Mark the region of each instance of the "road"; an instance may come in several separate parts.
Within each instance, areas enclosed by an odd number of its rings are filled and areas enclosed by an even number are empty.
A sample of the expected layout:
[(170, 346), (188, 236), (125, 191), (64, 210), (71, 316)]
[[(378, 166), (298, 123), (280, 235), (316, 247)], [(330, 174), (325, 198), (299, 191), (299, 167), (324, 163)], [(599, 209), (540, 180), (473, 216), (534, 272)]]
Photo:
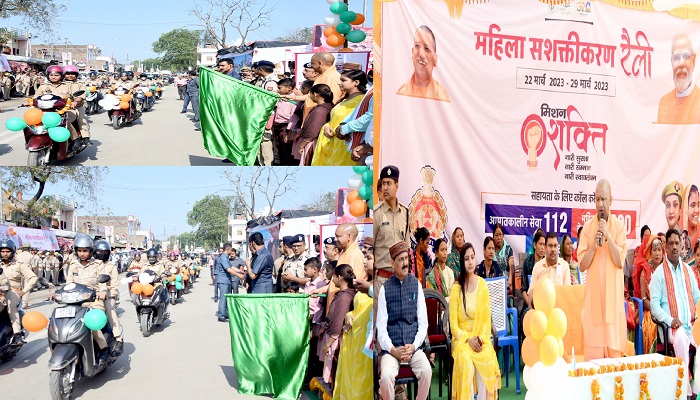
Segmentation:
[[(112, 366), (98, 376), (78, 381), (74, 390), (74, 397), (82, 399), (130, 399), (135, 397), (237, 399), (245, 400), (266, 399), (270, 397), (242, 395), (237, 392), (237, 379), (231, 356), (229, 327), (227, 323), (218, 322), (215, 316), (216, 306), (212, 299), (213, 293), (209, 270), (204, 268), (192, 291), (184, 296), (175, 306), (169, 306), (170, 320), (154, 330), (150, 337), (144, 338), (140, 332), (134, 307), (130, 301), (125, 284), (120, 284), (121, 305), (118, 310), (125, 337), (124, 352)], [(47, 332), (43, 331), (29, 334), (27, 343), (12, 361), (0, 365), (0, 398), (7, 400), (49, 399), (49, 371), (47, 366), (50, 355), (47, 345)], [(49, 316), (55, 304), (46, 300), (48, 291), (33, 292), (30, 299), (31, 309)], [(300, 399), (310, 400), (304, 393)]]
[[(188, 118), (192, 118), (191, 106), (187, 114), (180, 114), (182, 103), (178, 98), (176, 86), (167, 86), (164, 90), (162, 99), (158, 100), (153, 108), (132, 124), (115, 131), (109, 123), (107, 112), (103, 110), (98, 114), (88, 117), (93, 145), (82, 152), (72, 159), (56, 163), (58, 165), (111, 166), (182, 166), (223, 165), (220, 158), (210, 156), (204, 148), (201, 132), (195, 130), (195, 126)], [(12, 117), (22, 117), (27, 108), (16, 108), (27, 101), (21, 98), (14, 98), (10, 101), (0, 103), (0, 166), (26, 166), (28, 153), (25, 149), (23, 134), (6, 130), (5, 121)]]

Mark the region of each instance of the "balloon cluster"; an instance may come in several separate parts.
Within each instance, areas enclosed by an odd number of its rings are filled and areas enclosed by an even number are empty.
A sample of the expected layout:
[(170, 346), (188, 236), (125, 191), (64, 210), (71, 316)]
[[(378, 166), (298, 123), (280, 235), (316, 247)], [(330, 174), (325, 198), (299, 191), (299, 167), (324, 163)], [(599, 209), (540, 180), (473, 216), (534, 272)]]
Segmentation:
[(371, 165), (371, 161), (369, 157), (367, 162), (369, 166), (353, 166), (354, 175), (348, 181), (348, 187), (353, 190), (348, 195), (346, 200), (350, 206), (350, 214), (358, 218), (364, 216), (368, 209), (372, 209), (374, 205), (373, 193), (373, 189), (372, 185), (374, 180), (373, 169)]
[(563, 338), (567, 329), (567, 321), (566, 314), (559, 308), (554, 308), (556, 297), (556, 292), (553, 283), (549, 277), (539, 279), (534, 288), (533, 301), (537, 309), (526, 312), (523, 322), (523, 331), (526, 337), (522, 346), (522, 358), (526, 365), (523, 372), (523, 380), (528, 390), (526, 400), (533, 399), (548, 398), (553, 393), (560, 394), (568, 390), (565, 386), (567, 371), (566, 363), (562, 357), (564, 353)]
[(323, 33), (326, 38), (326, 42), (329, 46), (334, 47), (342, 46), (345, 42), (358, 43), (363, 41), (366, 37), (365, 32), (359, 29), (353, 29), (352, 25), (361, 25), (365, 20), (365, 15), (348, 10), (348, 5), (342, 0), (326, 0), (330, 5), (330, 10), (332, 14), (325, 18), (325, 22), (328, 26)]
[(55, 112), (44, 112), (37, 108), (30, 108), (25, 113), (22, 118), (14, 117), (7, 120), (4, 126), (11, 131), (22, 131), (28, 126), (44, 126), (40, 129), (47, 129), (49, 135), (52, 140), (56, 142), (64, 142), (68, 140), (70, 136), (70, 132), (67, 128), (58, 126), (62, 120), (61, 115)]

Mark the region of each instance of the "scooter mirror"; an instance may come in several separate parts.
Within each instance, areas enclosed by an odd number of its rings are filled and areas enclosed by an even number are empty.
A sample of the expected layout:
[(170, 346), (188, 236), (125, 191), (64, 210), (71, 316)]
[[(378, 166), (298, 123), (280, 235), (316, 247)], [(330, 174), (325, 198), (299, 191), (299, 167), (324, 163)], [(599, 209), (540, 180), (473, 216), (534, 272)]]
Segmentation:
[(98, 277), (98, 282), (101, 283), (105, 283), (109, 282), (111, 278), (109, 275), (105, 274), (100, 274)]
[(83, 90), (79, 90), (81, 91), (77, 91), (73, 93), (73, 97), (76, 97), (84, 95), (86, 92)]

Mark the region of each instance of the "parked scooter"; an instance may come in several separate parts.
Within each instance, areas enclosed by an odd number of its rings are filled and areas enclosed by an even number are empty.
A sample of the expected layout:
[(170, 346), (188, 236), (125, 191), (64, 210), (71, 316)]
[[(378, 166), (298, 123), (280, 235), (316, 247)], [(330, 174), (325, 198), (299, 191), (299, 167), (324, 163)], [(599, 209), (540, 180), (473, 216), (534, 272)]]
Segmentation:
[[(103, 371), (115, 362), (120, 353), (109, 323), (106, 324), (102, 331), (108, 344), (109, 355), (106, 362), (99, 362), (98, 357), (99, 349), (93, 340), (92, 331), (84, 325), (83, 318), (89, 309), (82, 306), (83, 303), (94, 302), (97, 295), (95, 290), (81, 284), (70, 283), (57, 290), (54, 295), (54, 301), (65, 306), (55, 308), (50, 319), (48, 334), (49, 347), (51, 351), (51, 357), (49, 361), (51, 399), (56, 400), (70, 399), (75, 383), (82, 377), (92, 377)], [(110, 276), (102, 273), (98, 278), (99, 283), (105, 283), (110, 280)]]
[[(155, 285), (159, 282), (160, 278), (153, 270), (147, 270), (138, 276), (140, 284), (150, 284), (154, 286), (154, 291), (150, 296), (143, 293), (134, 296), (134, 300), (142, 334), (145, 337), (150, 336), (153, 326), (160, 326), (165, 319), (169, 318), (169, 312), (167, 311), (168, 303), (168, 292), (164, 285)], [(127, 277), (134, 276), (132, 271), (127, 273)], [(170, 275), (167, 271), (165, 275)]]
[[(29, 152), (27, 166), (41, 166), (46, 165), (53, 161), (59, 161), (71, 158), (85, 149), (87, 145), (87, 143), (76, 149), (72, 149), (74, 141), (70, 140), (58, 143), (52, 140), (43, 124), (29, 125), (24, 128), (24, 132), (26, 147)], [(57, 95), (48, 93), (35, 98), (31, 105), (45, 113), (52, 112), (59, 112), (61, 115), (61, 121), (58, 126), (63, 127), (67, 127), (67, 121), (65, 112), (71, 103), (71, 99), (65, 99)], [(85, 93), (83, 90), (73, 93), (73, 97), (79, 96)], [(73, 125), (80, 136), (80, 130), (76, 121)], [(81, 136), (76, 140), (83, 140)]]

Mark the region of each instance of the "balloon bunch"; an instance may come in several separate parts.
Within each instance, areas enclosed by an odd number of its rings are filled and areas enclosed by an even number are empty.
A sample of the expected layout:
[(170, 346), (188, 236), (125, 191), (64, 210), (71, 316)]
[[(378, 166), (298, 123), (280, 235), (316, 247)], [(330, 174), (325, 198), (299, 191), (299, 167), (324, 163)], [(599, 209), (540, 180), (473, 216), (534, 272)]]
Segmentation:
[(346, 200), (350, 206), (350, 214), (358, 218), (364, 216), (368, 209), (372, 209), (374, 200), (373, 197), (373, 189), (372, 185), (374, 180), (373, 169), (369, 166), (353, 166), (353, 170), (355, 173), (348, 181), (348, 187), (353, 190), (348, 195)]
[[(526, 313), (523, 320), (523, 331), (526, 337), (522, 346), (522, 358), (526, 365), (523, 372), (523, 380), (528, 390), (526, 398), (547, 398), (550, 393), (561, 393), (567, 389), (557, 384), (566, 381), (566, 364), (562, 357), (564, 353), (563, 338), (567, 329), (567, 317), (561, 308), (554, 308), (556, 297), (556, 292), (552, 280), (548, 277), (539, 279), (534, 288), (533, 301), (537, 308)], [(558, 382), (556, 384), (548, 385), (548, 382)]]
[(327, 44), (332, 47), (337, 47), (342, 46), (345, 42), (358, 43), (363, 41), (366, 37), (365, 32), (359, 29), (353, 29), (352, 25), (361, 25), (365, 20), (365, 15), (348, 10), (348, 5), (342, 0), (326, 0), (330, 5), (330, 10), (332, 14), (325, 18), (325, 22), (328, 27), (324, 30), (324, 34)]
[(4, 126), (11, 131), (22, 131), (28, 126), (35, 126), (40, 130), (47, 129), (48, 132), (51, 139), (56, 142), (66, 142), (70, 137), (70, 133), (67, 128), (58, 126), (61, 122), (62, 119), (60, 114), (55, 112), (44, 112), (37, 108), (30, 108), (25, 113), (22, 118), (14, 117), (7, 120)]

